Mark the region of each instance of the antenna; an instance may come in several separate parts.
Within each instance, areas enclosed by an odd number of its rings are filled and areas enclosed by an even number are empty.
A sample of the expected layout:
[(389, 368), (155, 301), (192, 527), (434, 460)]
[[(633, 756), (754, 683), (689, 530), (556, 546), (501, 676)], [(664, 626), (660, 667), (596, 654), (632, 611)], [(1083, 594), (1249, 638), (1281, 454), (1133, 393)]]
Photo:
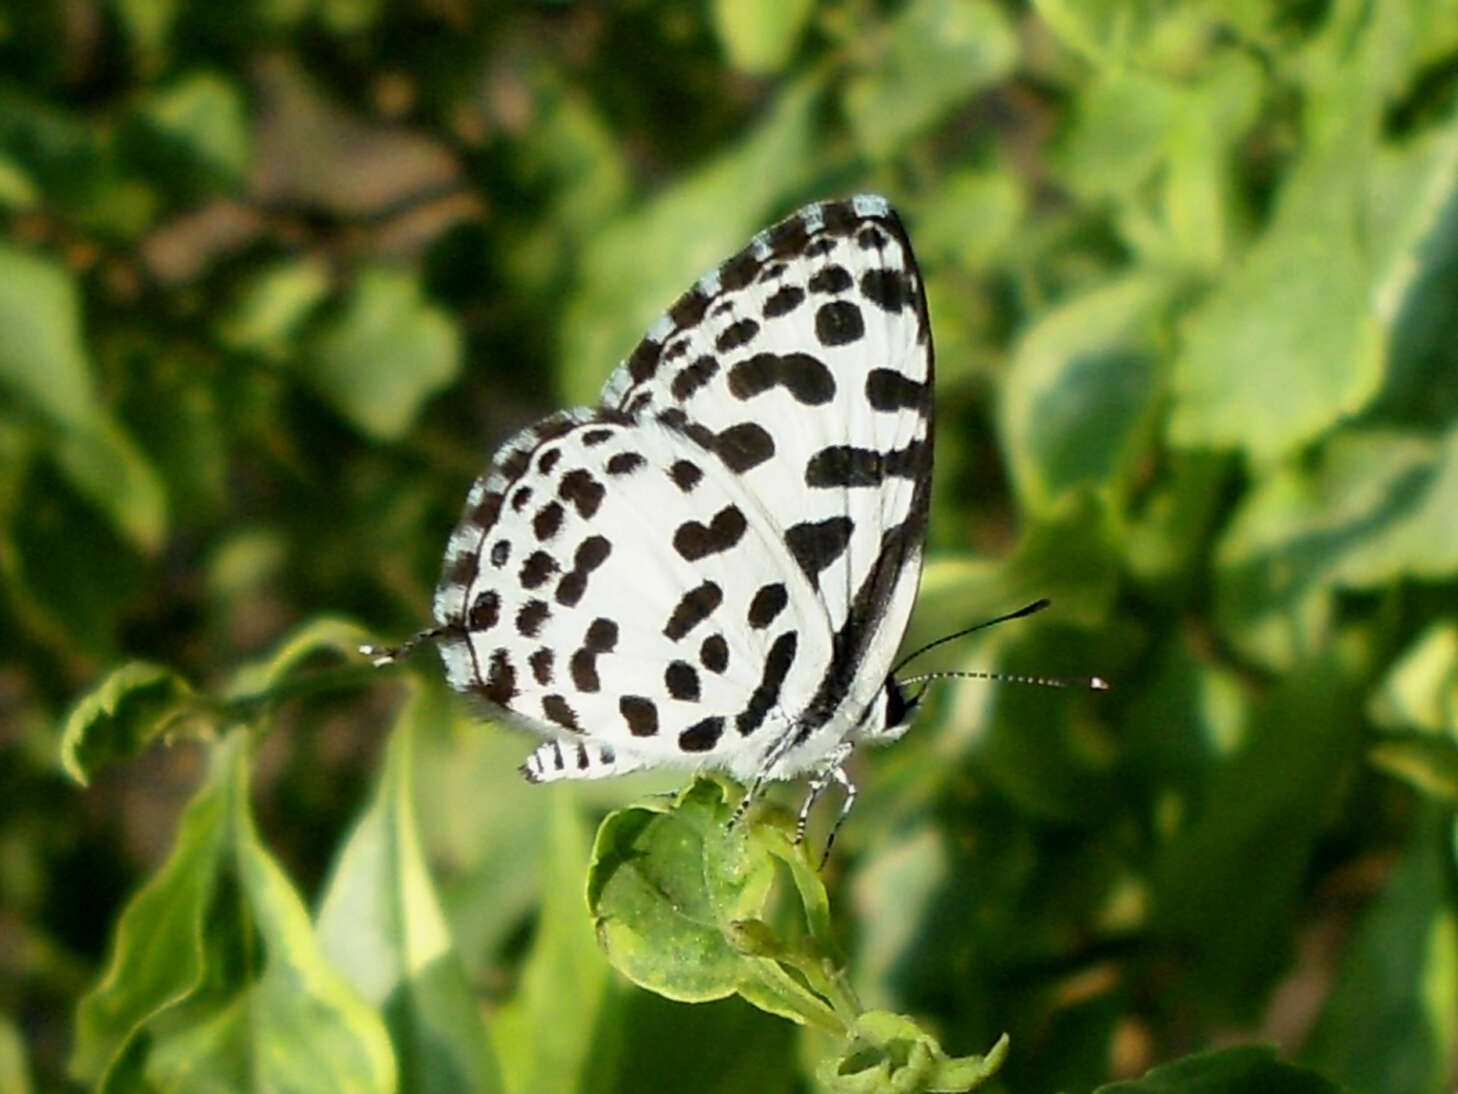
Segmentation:
[(1098, 691), (1109, 690), (1110, 684), (1100, 676), (1084, 677), (1047, 677), (994, 672), (966, 671), (938, 671), (910, 677), (896, 682), (902, 686), (940, 679), (951, 678), (978, 679), (1062, 688), (1072, 687)]
[(979, 630), (1004, 622), (1034, 614), (1050, 606), (1052, 602), (1046, 598), (1042, 598), (1015, 611), (975, 625), (937, 639), (922, 646), (904, 657), (891, 669), (892, 677), (906, 665), (928, 651), (941, 645)]

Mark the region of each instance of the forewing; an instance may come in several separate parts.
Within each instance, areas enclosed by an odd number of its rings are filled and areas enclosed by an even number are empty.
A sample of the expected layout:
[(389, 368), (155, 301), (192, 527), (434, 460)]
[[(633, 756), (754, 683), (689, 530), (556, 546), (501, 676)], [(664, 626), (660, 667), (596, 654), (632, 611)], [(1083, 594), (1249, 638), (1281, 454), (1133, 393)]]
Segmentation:
[(529, 778), (586, 777), (644, 766), (708, 763), (746, 778), (760, 770), (767, 749), (791, 724), (786, 712), (804, 708), (825, 675), (833, 636), (813, 589), (786, 553), (780, 531), (754, 493), (715, 454), (672, 426), (601, 410), (567, 412), (531, 428), (503, 447), (492, 468), (472, 490), (466, 515), (452, 537), (434, 611), (444, 633), (439, 644), (452, 686), (482, 700), (494, 713), (554, 739), (524, 767)]
[(847, 709), (854, 718), (881, 686), (906, 627), (915, 593), (926, 527), (932, 455), (933, 351), (922, 283), (904, 228), (883, 198), (867, 196), (812, 205), (756, 237), (745, 249), (703, 278), (660, 319), (607, 383), (603, 405), (639, 420), (664, 419), (696, 436), (765, 508), (794, 564), (816, 588), (834, 636), (834, 655), (802, 719), (809, 733)]

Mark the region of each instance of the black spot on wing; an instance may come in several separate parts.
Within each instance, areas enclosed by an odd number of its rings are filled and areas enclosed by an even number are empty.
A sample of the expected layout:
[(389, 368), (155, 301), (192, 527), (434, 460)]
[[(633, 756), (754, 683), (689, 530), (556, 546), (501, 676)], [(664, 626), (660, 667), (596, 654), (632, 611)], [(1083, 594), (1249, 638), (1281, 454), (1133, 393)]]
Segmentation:
[(577, 732), (581, 731), (574, 711), (562, 696), (554, 694), (543, 696), (541, 703), (543, 713), (546, 718), (565, 729)]
[(515, 622), (518, 633), (525, 637), (533, 638), (538, 636), (541, 627), (546, 620), (550, 618), (550, 608), (545, 602), (537, 599), (533, 599), (526, 602), (518, 611)]
[(748, 343), (759, 332), (759, 323), (749, 318), (743, 318), (725, 328), (716, 339), (715, 347), (718, 351), (723, 352), (738, 348)]
[(736, 716), (736, 728), (741, 735), (750, 735), (762, 724), (765, 717), (779, 701), (780, 691), (793, 663), (797, 647), (797, 634), (793, 631), (787, 631), (775, 640), (765, 661), (761, 679), (744, 710)]
[(708, 555), (728, 550), (738, 543), (747, 528), (747, 522), (737, 506), (730, 504), (719, 511), (707, 525), (697, 521), (688, 521), (679, 525), (673, 537), (673, 544), (679, 555), (688, 561), (695, 561)]
[(625, 695), (619, 699), (619, 709), (632, 735), (636, 737), (645, 737), (657, 735), (658, 730), (658, 718), (656, 706), (650, 699), (637, 696)]
[(772, 458), (775, 452), (775, 446), (769, 433), (756, 423), (746, 422), (725, 429), (714, 438), (713, 446), (723, 462), (732, 470), (741, 474)]
[(616, 476), (629, 474), (646, 466), (647, 460), (637, 452), (619, 452), (610, 457), (605, 465), (608, 473)]
[(585, 469), (577, 468), (564, 475), (558, 487), (558, 495), (561, 499), (574, 505), (580, 517), (589, 519), (595, 515), (605, 494), (605, 488)]
[(816, 314), (815, 324), (816, 334), (821, 343), (827, 346), (840, 346), (855, 342), (863, 336), (865, 331), (863, 318), (858, 305), (846, 300), (838, 300), (821, 305)]
[(518, 578), (523, 587), (530, 589), (538, 588), (559, 569), (555, 560), (545, 552), (538, 550), (529, 555), (520, 568)]
[(528, 659), (534, 678), (539, 685), (546, 686), (552, 682), (555, 656), (553, 649), (544, 646), (539, 648), (532, 653)]
[(612, 437), (614, 433), (613, 429), (601, 428), (586, 430), (581, 437), (581, 443), (587, 447), (594, 447), (603, 443)]
[(680, 750), (688, 752), (705, 752), (713, 749), (721, 737), (724, 729), (724, 718), (713, 715), (696, 723), (681, 733), (678, 740)]
[(508, 540), (502, 539), (493, 544), (490, 554), (490, 559), (493, 566), (499, 568), (505, 565), (509, 558), (511, 549), (511, 545)]
[(682, 402), (687, 400), (712, 379), (719, 369), (719, 361), (711, 355), (702, 355), (679, 371), (670, 385), (671, 393), (676, 400)]
[(499, 706), (504, 707), (518, 694), (516, 683), (516, 673), (505, 648), (496, 648), (491, 656), (484, 688), (484, 693), (487, 699)]
[(499, 619), (500, 599), (498, 593), (493, 590), (486, 590), (477, 596), (470, 608), (466, 621), (468, 628), (475, 631), (485, 631), (495, 626)]
[(853, 279), (848, 271), (840, 265), (828, 265), (818, 270), (809, 280), (808, 287), (812, 293), (830, 294), (842, 292), (851, 287), (853, 283)]
[(883, 453), (874, 450), (845, 445), (831, 446), (817, 452), (806, 464), (805, 483), (812, 488), (878, 486), (888, 477), (914, 477), (923, 471), (927, 464), (928, 449), (925, 442), (918, 440), (903, 448)]
[(562, 454), (560, 449), (553, 448), (542, 452), (538, 460), (537, 467), (539, 473), (544, 475), (549, 474), (559, 461)]
[(764, 304), (762, 313), (765, 318), (774, 318), (788, 314), (796, 309), (805, 300), (806, 294), (802, 288), (794, 285), (783, 285), (767, 298)]
[(700, 697), (700, 683), (698, 673), (691, 664), (681, 660), (675, 660), (666, 667), (664, 677), (666, 689), (671, 697), (678, 700), (696, 702)]
[(738, 363), (729, 371), (728, 388), (737, 399), (748, 400), (778, 385), (786, 388), (798, 402), (804, 405), (824, 405), (834, 398), (836, 388), (833, 376), (827, 366), (816, 357), (805, 353), (778, 354), (763, 352)]
[(523, 485), (516, 489), (513, 493), (510, 503), (513, 511), (519, 512), (530, 502), (533, 492), (530, 486)]
[(764, 585), (757, 591), (750, 604), (747, 615), (750, 626), (756, 629), (762, 629), (768, 626), (788, 604), (788, 594), (784, 584), (776, 582)]
[(879, 368), (868, 372), (866, 383), (866, 396), (872, 408), (879, 411), (891, 412), (907, 409), (924, 409), (930, 403), (928, 386), (894, 370)]
[(702, 478), (703, 472), (697, 465), (688, 460), (678, 459), (669, 470), (669, 476), (680, 490), (686, 493), (691, 492)]
[(535, 515), (532, 522), (533, 532), (539, 541), (545, 541), (555, 536), (561, 526), (564, 514), (564, 509), (558, 501), (550, 501), (539, 510)]
[(860, 290), (865, 296), (884, 310), (893, 314), (901, 311), (911, 297), (909, 282), (905, 274), (897, 270), (881, 268), (867, 270), (862, 276), (860, 282)]
[(814, 522), (803, 522), (788, 529), (785, 534), (787, 547), (807, 577), (814, 585), (820, 572), (837, 560), (845, 550), (850, 539), (854, 525), (850, 517), (840, 516)]
[(721, 674), (727, 669), (729, 653), (727, 643), (722, 635), (716, 634), (708, 637), (701, 644), (699, 653), (700, 661), (704, 668), (717, 674)]
[(684, 594), (674, 609), (662, 633), (672, 641), (678, 641), (715, 611), (723, 600), (722, 588), (712, 581), (706, 581)]

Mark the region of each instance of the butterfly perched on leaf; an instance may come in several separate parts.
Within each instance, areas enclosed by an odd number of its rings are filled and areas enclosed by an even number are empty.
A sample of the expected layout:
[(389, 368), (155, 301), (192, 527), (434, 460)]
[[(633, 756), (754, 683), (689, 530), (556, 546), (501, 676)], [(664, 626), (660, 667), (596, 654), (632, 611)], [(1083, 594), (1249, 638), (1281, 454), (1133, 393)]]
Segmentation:
[[(559, 411), (507, 440), (473, 488), (447, 547), (431, 630), (452, 687), (479, 700), (488, 714), (543, 738), (521, 768), (530, 781), (595, 778), (649, 768), (717, 768), (749, 783), (808, 776), (816, 793), (833, 779), (854, 793), (842, 765), (856, 742), (893, 740), (904, 732), (910, 704), (890, 673), (916, 597), (927, 525), (932, 458), (933, 348), (923, 286), (905, 230), (884, 197), (862, 196), (810, 205), (760, 234), (680, 296), (610, 377), (597, 406)], [(403, 651), (373, 651), (383, 663)]]

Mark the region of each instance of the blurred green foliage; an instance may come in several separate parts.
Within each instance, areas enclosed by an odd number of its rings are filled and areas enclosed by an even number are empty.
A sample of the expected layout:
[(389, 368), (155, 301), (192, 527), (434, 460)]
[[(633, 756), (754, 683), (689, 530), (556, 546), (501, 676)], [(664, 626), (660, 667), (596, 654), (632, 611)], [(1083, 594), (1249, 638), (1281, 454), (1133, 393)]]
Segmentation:
[[(1453, 813), (1458, 787), (1458, 3), (1135, 0), (753, 0), (496, 3), (391, 0), (0, 2), (0, 709), (0, 1088), (473, 1090), (558, 1091), (890, 1089), (877, 1061), (1011, 1048), (987, 1090), (1452, 1090), (1458, 1022)], [(679, 1004), (633, 986), (608, 964), (584, 900), (595, 823), (662, 779), (532, 789), (514, 773), (529, 743), (474, 721), (444, 693), (435, 664), (379, 679), (351, 651), (363, 634), (404, 635), (424, 621), (443, 546), (469, 483), (508, 432), (561, 404), (590, 401), (615, 362), (689, 281), (800, 202), (861, 190), (885, 192), (903, 213), (926, 274), (941, 373), (931, 551), (912, 641), (1048, 596), (1054, 610), (945, 652), (944, 667), (1107, 676), (1107, 694), (949, 684), (896, 746), (857, 760), (862, 797), (808, 908), (865, 1011), (847, 1057), (827, 1029), (771, 1017), (735, 997)], [(735, 927), (747, 965), (794, 967), (767, 935)]]

